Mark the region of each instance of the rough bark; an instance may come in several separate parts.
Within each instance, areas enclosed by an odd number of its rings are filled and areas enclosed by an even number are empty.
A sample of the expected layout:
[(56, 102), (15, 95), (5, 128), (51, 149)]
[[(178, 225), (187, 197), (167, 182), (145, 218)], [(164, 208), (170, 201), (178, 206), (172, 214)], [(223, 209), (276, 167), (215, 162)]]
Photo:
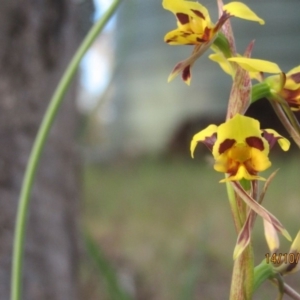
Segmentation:
[[(0, 184), (0, 299), (9, 299), (10, 287), (12, 246), (18, 198), (27, 161), (33, 142), (52, 93), (57, 84), (62, 73), (74, 51), (78, 41), (75, 32), (75, 8), (71, 0), (2, 0), (0, 14)], [(56, 121), (42, 158), (32, 197), (26, 239), (23, 285), (23, 299), (27, 300), (55, 300), (78, 299), (77, 282), (77, 227), (78, 201), (76, 156), (74, 144), (74, 138), (76, 115), (74, 105), (74, 87), (69, 93)]]

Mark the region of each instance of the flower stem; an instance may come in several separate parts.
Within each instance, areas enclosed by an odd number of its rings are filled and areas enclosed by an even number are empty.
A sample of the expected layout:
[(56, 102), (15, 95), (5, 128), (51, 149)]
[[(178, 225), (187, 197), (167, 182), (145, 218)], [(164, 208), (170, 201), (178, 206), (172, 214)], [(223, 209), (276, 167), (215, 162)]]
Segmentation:
[(270, 97), (271, 95), (270, 87), (267, 83), (263, 82), (261, 83), (259, 83), (252, 86), (252, 92), (251, 103), (257, 102), (256, 101), (266, 97)]
[(114, 0), (111, 6), (103, 16), (91, 29), (76, 52), (62, 77), (52, 97), (34, 142), (27, 165), (21, 189), (17, 214), (16, 219), (16, 225), (14, 239), (12, 265), (11, 290), (11, 300), (17, 300), (21, 299), (22, 289), (22, 273), (25, 235), (27, 218), (31, 192), (36, 172), (44, 146), (55, 118), (62, 102), (65, 94), (77, 70), (79, 63), (86, 52), (90, 47), (111, 17), (121, 2), (121, 0)]
[(253, 291), (255, 292), (261, 285), (264, 282), (268, 279), (274, 278), (273, 277), (277, 274), (273, 271), (272, 264), (265, 263), (265, 259), (263, 262), (254, 268), (254, 284)]
[[(288, 284), (284, 283), (283, 284), (284, 293), (288, 295), (291, 299), (298, 300), (300, 300), (300, 294), (298, 293), (291, 287)], [(269, 279), (271, 280), (273, 284), (278, 285), (278, 281), (277, 280), (273, 278), (274, 279)]]
[(223, 33), (219, 32), (216, 37), (216, 38), (212, 44), (219, 48), (219, 50), (223, 53), (226, 58), (232, 57), (232, 53), (231, 52), (229, 43), (227, 39)]

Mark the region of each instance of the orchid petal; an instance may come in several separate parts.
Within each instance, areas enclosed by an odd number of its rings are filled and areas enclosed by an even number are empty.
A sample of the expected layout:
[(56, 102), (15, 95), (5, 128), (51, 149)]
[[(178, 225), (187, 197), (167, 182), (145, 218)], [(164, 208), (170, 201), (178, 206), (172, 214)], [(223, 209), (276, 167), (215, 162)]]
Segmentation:
[(263, 131), (262, 129), (263, 135), (263, 136), (269, 143), (271, 149), (275, 143), (278, 142), (279, 146), (281, 147), (283, 151), (288, 151), (290, 146), (290, 142), (289, 141), (274, 130), (272, 129), (264, 129)]
[(196, 45), (191, 56), (185, 60), (178, 63), (174, 68), (170, 74), (168, 78), (168, 82), (172, 81), (178, 74), (184, 71), (188, 66), (189, 70), (189, 76), (184, 76), (187, 74), (183, 74), (182, 79), (183, 77), (183, 79), (187, 85), (190, 85), (191, 78), (191, 74), (190, 70), (192, 66), (195, 62), (210, 46), (213, 42), (214, 38), (210, 40), (210, 42), (199, 45)]
[(296, 90), (300, 88), (300, 66), (298, 66), (289, 71), (286, 75), (285, 89), (294, 90)]
[[(244, 178), (248, 180), (260, 180), (264, 181), (266, 179), (257, 175), (253, 175), (249, 173), (245, 167), (246, 166), (241, 165), (238, 169), (237, 173), (219, 181), (221, 183), (223, 183), (231, 181), (238, 181)], [(216, 168), (215, 169), (216, 171)]]
[(276, 73), (281, 73), (281, 71), (277, 64), (265, 60), (255, 59), (244, 57), (232, 57), (227, 59), (230, 61), (235, 62), (241, 66), (241, 67), (247, 71), (252, 72), (257, 72)]
[(250, 211), (246, 220), (238, 236), (236, 245), (234, 251), (233, 258), (234, 260), (243, 252), (250, 242), (251, 238), (251, 233), (255, 218), (256, 215), (254, 211)]
[(290, 252), (300, 252), (300, 231), (299, 231), (290, 248)]
[(240, 2), (231, 2), (223, 6), (224, 11), (225, 11), (231, 15), (236, 17), (252, 21), (255, 21), (262, 25), (265, 23), (263, 19), (259, 18), (249, 7), (244, 4)]
[(164, 41), (170, 45), (195, 45), (203, 43), (204, 41), (200, 39), (198, 34), (188, 31), (184, 31), (180, 29), (176, 29), (174, 30), (169, 32), (165, 35), (164, 40)]
[(174, 0), (163, 0), (162, 4), (163, 8), (170, 11), (174, 13), (177, 18), (179, 13), (184, 14), (193, 18), (198, 19), (206, 20), (209, 24), (210, 23), (210, 19), (208, 11), (204, 6), (197, 2), (190, 1)]
[(292, 69), (285, 75), (290, 76), (293, 74), (300, 73), (300, 65)]
[(290, 258), (288, 264), (282, 264), (278, 269), (278, 271), (284, 274), (289, 274), (294, 273), (300, 270), (299, 258), (300, 256), (300, 231), (299, 231), (290, 248), (289, 254), (288, 254), (291, 259), (291, 255), (294, 255), (295, 259), (294, 262), (290, 262)]
[(216, 158), (220, 153), (220, 149), (221, 145), (225, 140), (230, 139), (234, 139), (238, 143), (244, 143), (245, 137), (256, 137), (261, 138), (260, 125), (258, 121), (252, 118), (244, 116), (245, 115), (236, 114), (233, 118), (222, 124), (218, 128), (218, 139), (213, 149), (213, 154)]
[(194, 158), (194, 152), (198, 142), (202, 142), (206, 144), (205, 141), (205, 140), (209, 140), (208, 142), (211, 147), (212, 147), (211, 143), (214, 143), (214, 138), (212, 138), (217, 131), (217, 126), (215, 125), (209, 125), (207, 128), (201, 131), (194, 135), (194, 136), (191, 143), (190, 148), (192, 158)]
[(255, 170), (259, 172), (265, 170), (271, 166), (271, 163), (268, 157), (265, 152), (264, 152), (257, 149), (253, 148), (251, 149), (252, 153), (251, 167)]
[(216, 53), (209, 55), (209, 59), (211, 59), (213, 61), (218, 63), (223, 71), (228, 74), (232, 76), (234, 73), (234, 71), (231, 65), (221, 52), (217, 53)]
[(272, 224), (264, 219), (263, 220), (265, 237), (269, 248), (271, 253), (275, 253), (279, 248), (279, 240), (277, 232)]

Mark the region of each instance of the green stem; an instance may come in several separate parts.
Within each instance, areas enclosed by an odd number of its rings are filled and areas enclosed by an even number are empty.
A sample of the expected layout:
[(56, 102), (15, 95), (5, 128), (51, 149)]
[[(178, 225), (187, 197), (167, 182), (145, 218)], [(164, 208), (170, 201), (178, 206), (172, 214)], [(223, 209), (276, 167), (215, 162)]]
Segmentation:
[(244, 265), (245, 262), (244, 257), (244, 253), (242, 253), (239, 257), (238, 256), (234, 262), (234, 263), (232, 275), (230, 291), (230, 295), (229, 299), (232, 300), (250, 300), (245, 298), (244, 284), (245, 280)]
[(26, 169), (21, 190), (16, 220), (16, 224), (14, 240), (12, 264), (11, 291), (11, 300), (17, 300), (21, 299), (23, 258), (24, 252), (24, 245), (27, 217), (31, 192), (36, 172), (44, 146), (57, 113), (62, 102), (65, 94), (76, 72), (82, 58), (90, 47), (111, 17), (121, 2), (121, 0), (115, 0), (103, 16), (91, 29), (73, 57), (61, 79), (52, 97), (34, 142), (33, 146)]
[(227, 39), (223, 33), (219, 32), (217, 35), (216, 39), (214, 40), (213, 45), (217, 47), (224, 55), (227, 58), (232, 57), (232, 53), (231, 52), (229, 43)]
[(253, 290), (254, 292), (258, 289), (260, 285), (268, 279), (275, 278), (273, 277), (277, 274), (274, 271), (271, 263), (266, 263), (265, 259), (263, 262), (254, 268), (254, 281)]
[(259, 83), (252, 86), (252, 94), (251, 103), (253, 103), (256, 101), (266, 97), (270, 97), (271, 96), (271, 92), (270, 87), (267, 83), (263, 82), (261, 83)]
[(252, 299), (253, 292), (254, 278), (254, 263), (253, 248), (251, 243), (249, 243), (249, 244), (244, 251), (245, 253), (245, 280), (244, 284), (246, 299)]
[[(292, 299), (296, 300), (300, 300), (300, 294), (298, 293), (291, 287), (287, 284), (283, 282), (284, 293), (286, 294)], [(277, 280), (273, 278), (274, 279), (269, 279), (271, 280), (273, 284), (278, 285), (278, 281)]]

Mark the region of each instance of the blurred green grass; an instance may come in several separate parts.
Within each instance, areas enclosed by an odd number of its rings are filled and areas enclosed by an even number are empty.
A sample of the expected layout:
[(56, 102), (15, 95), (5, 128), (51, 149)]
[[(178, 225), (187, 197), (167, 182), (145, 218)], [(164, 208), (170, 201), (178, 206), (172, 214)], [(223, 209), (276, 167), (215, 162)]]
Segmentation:
[[(134, 288), (131, 291), (136, 299), (155, 299), (159, 300), (178, 299), (227, 299), (230, 286), (232, 263), (232, 253), (236, 240), (236, 236), (226, 195), (225, 185), (217, 182), (224, 176), (212, 170), (211, 164), (201, 160), (171, 159), (156, 159), (146, 158), (132, 161), (119, 160), (109, 165), (89, 165), (85, 167), (83, 180), (84, 184), (84, 223), (117, 271), (130, 274)], [(274, 160), (272, 168), (262, 174), (266, 177), (279, 166), (279, 172), (271, 185), (263, 205), (272, 212), (284, 225), (294, 237), (300, 228), (300, 194), (298, 157)], [(261, 261), (268, 250), (264, 238), (261, 220), (258, 219), (254, 231), (254, 246), (257, 264)], [(271, 284), (266, 283), (257, 299), (272, 299), (276, 293), (269, 291)], [(281, 238), (283, 252), (287, 252), (289, 244)]]

